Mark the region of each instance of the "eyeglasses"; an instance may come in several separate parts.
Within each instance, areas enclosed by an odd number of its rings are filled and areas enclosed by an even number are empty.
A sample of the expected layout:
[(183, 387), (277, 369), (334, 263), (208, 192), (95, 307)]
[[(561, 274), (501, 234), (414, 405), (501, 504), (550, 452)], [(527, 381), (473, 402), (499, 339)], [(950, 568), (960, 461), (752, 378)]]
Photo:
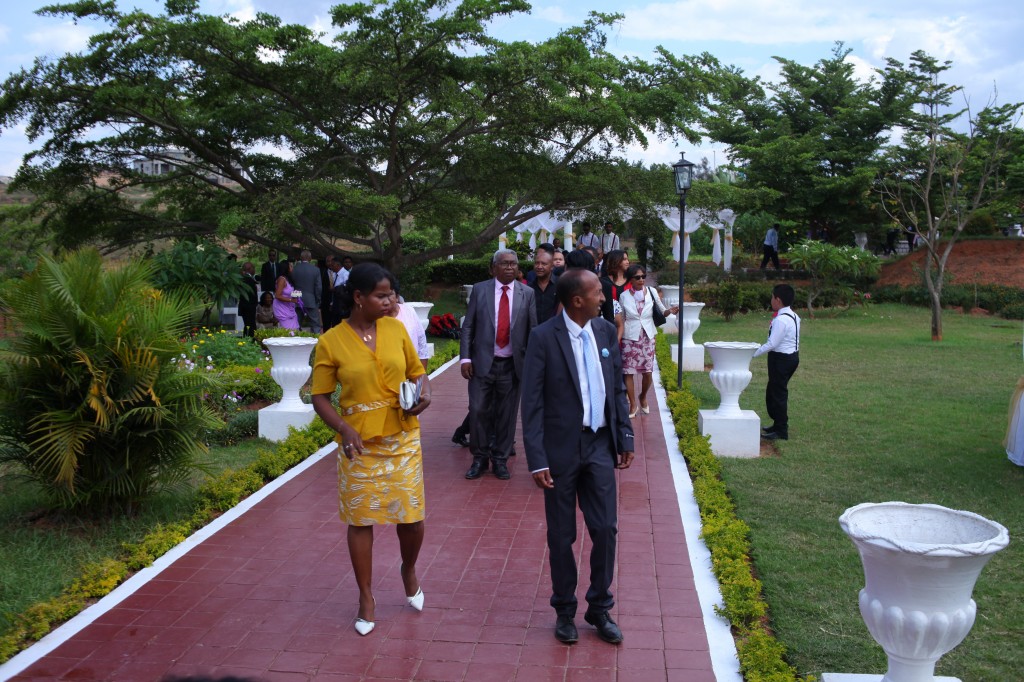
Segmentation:
[(495, 264), (497, 267), (501, 267), (509, 269), (515, 268), (519, 265), (517, 261), (500, 261)]
[(637, 275), (633, 276), (633, 279), (638, 280), (645, 280), (645, 275)]

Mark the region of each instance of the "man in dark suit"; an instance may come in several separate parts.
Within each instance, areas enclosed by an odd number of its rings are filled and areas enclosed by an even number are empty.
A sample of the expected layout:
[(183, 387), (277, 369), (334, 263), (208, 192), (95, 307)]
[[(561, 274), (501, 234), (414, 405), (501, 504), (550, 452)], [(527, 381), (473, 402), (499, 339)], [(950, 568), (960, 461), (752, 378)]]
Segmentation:
[(300, 300), (300, 311), (309, 319), (312, 332), (319, 335), (322, 331), (322, 323), (320, 310), (322, 294), (322, 282), (320, 269), (311, 262), (312, 253), (307, 249), (303, 249), (300, 255), (300, 261), (293, 266), (292, 277), (295, 288), (302, 292), (302, 296)]
[(282, 267), (282, 263), (278, 259), (278, 251), (275, 249), (270, 249), (268, 253), (268, 261), (262, 264), (261, 269), (261, 273), (259, 279), (259, 283), (261, 291), (275, 291), (276, 282), (277, 278), (287, 272), (287, 267)]
[(576, 536), (576, 506), (578, 500), (592, 543), (585, 621), (593, 625), (602, 639), (618, 645), (624, 637), (608, 613), (614, 603), (610, 589), (614, 568), (617, 525), (616, 468), (628, 468), (633, 458), (633, 433), (628, 413), (616, 327), (599, 316), (603, 295), (597, 275), (585, 270), (568, 270), (558, 280), (557, 293), (564, 310), (532, 333), (523, 372), (522, 423), (527, 462), (537, 485), (543, 489), (553, 591), (550, 602), (557, 615), (555, 635), (561, 642), (572, 643), (579, 639), (575, 624), (577, 569), (573, 548)]
[(519, 404), (520, 381), (527, 341), (537, 319), (533, 289), (515, 280), (519, 265), (516, 252), (501, 248), (492, 257), (492, 278), (474, 285), (461, 335), (460, 350), (462, 376), (469, 381), (470, 440), (473, 462), (465, 477), (476, 480), (492, 463), (495, 476), (503, 481), (510, 478), (507, 462), (513, 443)]
[(239, 298), (238, 310), (244, 325), (243, 335), (251, 338), (254, 334), (256, 309), (258, 302), (258, 287), (255, 275), (255, 268), (252, 262), (246, 261), (242, 267), (242, 278), (244, 288)]

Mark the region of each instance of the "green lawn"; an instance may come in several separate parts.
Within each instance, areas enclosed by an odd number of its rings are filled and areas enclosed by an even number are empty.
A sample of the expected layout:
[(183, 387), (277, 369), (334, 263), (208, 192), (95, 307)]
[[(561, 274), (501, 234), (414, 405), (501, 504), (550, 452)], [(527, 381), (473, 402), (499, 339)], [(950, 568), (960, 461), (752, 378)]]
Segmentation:
[[(750, 460), (724, 459), (723, 474), (741, 517), (751, 526), (755, 565), (771, 609), (771, 624), (800, 673), (845, 672), (885, 672), (885, 656), (869, 635), (858, 612), (857, 595), (864, 578), (856, 551), (836, 521), (845, 508), (867, 501), (899, 500), (914, 503), (932, 503), (973, 511), (1007, 526), (1012, 544), (994, 557), (981, 575), (974, 596), (979, 608), (972, 634), (956, 649), (941, 659), (936, 673), (974, 682), (1018, 679), (1024, 627), (1024, 470), (1009, 463), (1001, 444), (1006, 431), (1008, 401), (1023, 370), (1020, 322), (945, 313), (943, 343), (929, 341), (928, 310), (882, 305), (804, 321), (801, 337), (801, 365), (790, 384), (790, 441), (778, 444), (778, 456)], [(694, 341), (762, 341), (766, 334), (770, 312), (737, 317), (731, 323), (705, 313)], [(756, 410), (767, 424), (763, 394), (767, 376), (763, 357), (752, 361), (753, 380), (740, 399), (742, 408)], [(686, 374), (703, 407), (715, 408), (719, 398), (706, 373)]]
[[(83, 566), (118, 553), (123, 543), (137, 542), (158, 523), (175, 522), (191, 513), (194, 499), (191, 489), (157, 495), (136, 517), (96, 520), (42, 513), (44, 501), (37, 488), (23, 479), (0, 476), (0, 613), (0, 631), (9, 618), (35, 603), (55, 596), (73, 580), (79, 577)], [(256, 458), (258, 448), (273, 446), (262, 439), (254, 439), (235, 446), (212, 448), (210, 454), (211, 470), (214, 474), (226, 468), (240, 469)], [(195, 483), (200, 484), (206, 477), (197, 475)]]

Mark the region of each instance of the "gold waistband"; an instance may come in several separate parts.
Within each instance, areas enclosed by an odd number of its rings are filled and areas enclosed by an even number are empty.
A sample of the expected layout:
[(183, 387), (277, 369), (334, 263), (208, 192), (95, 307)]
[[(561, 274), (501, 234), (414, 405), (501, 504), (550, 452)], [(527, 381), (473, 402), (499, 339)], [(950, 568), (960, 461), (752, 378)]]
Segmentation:
[(384, 400), (365, 403), (359, 403), (346, 408), (341, 413), (346, 416), (361, 412), (370, 411), (383, 408), (397, 406), (397, 402)]

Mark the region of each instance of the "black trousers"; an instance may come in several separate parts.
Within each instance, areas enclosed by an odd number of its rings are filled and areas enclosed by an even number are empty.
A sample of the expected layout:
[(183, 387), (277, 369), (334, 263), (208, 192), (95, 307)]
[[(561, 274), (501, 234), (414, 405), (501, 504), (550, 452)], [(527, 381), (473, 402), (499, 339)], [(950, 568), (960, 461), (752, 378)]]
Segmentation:
[(515, 372), (514, 361), (510, 358), (495, 358), (487, 376), (474, 375), (469, 384), (470, 448), (475, 459), (503, 462), (507, 461), (513, 445), (519, 406), (519, 380)]
[(780, 265), (777, 250), (769, 244), (763, 244), (763, 258), (760, 267), (763, 271), (770, 259), (772, 262), (775, 270), (780, 270)]
[(606, 427), (593, 434), (588, 428), (581, 435), (579, 451), (573, 454), (573, 465), (553, 476), (554, 488), (544, 490), (547, 537), (553, 590), (550, 602), (558, 615), (575, 616), (577, 607), (577, 567), (573, 546), (577, 535), (576, 518), (577, 501), (582, 512), (592, 545), (590, 557), (590, 585), (586, 594), (589, 611), (606, 612), (612, 608), (614, 601), (610, 590), (614, 568), (617, 528), (617, 499), (613, 449), (611, 436)]
[(788, 435), (788, 384), (799, 364), (799, 356), (797, 352), (790, 354), (774, 352), (769, 352), (767, 358), (768, 381), (765, 394), (767, 411), (774, 424), (774, 430), (783, 435)]

